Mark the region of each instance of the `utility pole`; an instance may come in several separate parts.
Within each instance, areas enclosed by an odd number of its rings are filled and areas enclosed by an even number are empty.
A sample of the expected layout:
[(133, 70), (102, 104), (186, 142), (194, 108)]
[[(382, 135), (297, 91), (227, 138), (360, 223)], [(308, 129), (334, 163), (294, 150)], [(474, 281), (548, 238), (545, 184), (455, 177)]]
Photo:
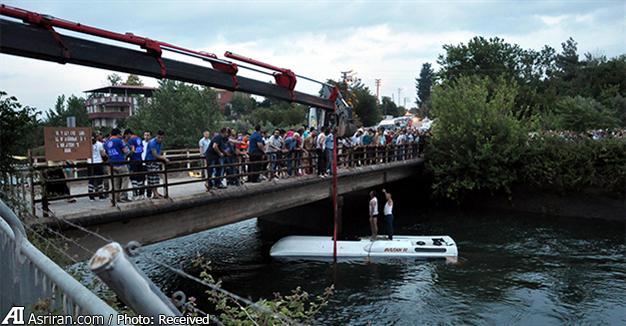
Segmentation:
[(341, 71), (341, 78), (344, 84), (345, 83), (349, 83), (353, 81), (353, 70), (350, 70), (346, 71)]
[(376, 98), (378, 102), (380, 102), (379, 93), (379, 91), (381, 83), (381, 79), (375, 79), (376, 91)]

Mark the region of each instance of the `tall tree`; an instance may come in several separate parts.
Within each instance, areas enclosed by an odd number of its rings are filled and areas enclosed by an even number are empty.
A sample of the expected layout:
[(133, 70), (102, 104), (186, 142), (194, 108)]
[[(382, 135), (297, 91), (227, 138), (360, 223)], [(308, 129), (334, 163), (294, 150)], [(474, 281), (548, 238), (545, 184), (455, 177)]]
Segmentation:
[(217, 101), (217, 94), (209, 88), (195, 86), (170, 80), (159, 81), (159, 86), (151, 102), (140, 107), (133, 116), (127, 120), (127, 126), (134, 130), (151, 130), (154, 134), (158, 129), (166, 132), (166, 142), (168, 147), (180, 148), (197, 145), (197, 141), (204, 130), (216, 130), (222, 118)]
[(418, 107), (426, 106), (430, 98), (435, 75), (435, 73), (430, 63), (429, 62), (423, 64), (421, 69), (419, 78), (416, 79), (416, 93), (417, 91), (416, 103)]
[(72, 95), (67, 100), (64, 94), (57, 97), (57, 99), (54, 108), (46, 112), (45, 124), (49, 126), (66, 126), (66, 119), (72, 116), (76, 118), (76, 127), (85, 127), (91, 125), (85, 105), (85, 99)]
[(144, 85), (143, 82), (140, 78), (140, 77), (134, 74), (129, 74), (126, 81), (125, 83), (124, 81), (124, 85), (135, 86), (142, 86)]
[(575, 78), (580, 65), (579, 58), (577, 51), (577, 42), (571, 37), (561, 44), (562, 48), (562, 52), (556, 56), (556, 66), (559, 70), (561, 78), (565, 81), (569, 81)]
[(382, 119), (382, 115), (375, 96), (371, 92), (368, 87), (359, 84), (350, 88), (354, 98), (354, 102), (353, 105), (354, 111), (364, 126), (372, 126), (377, 124)]
[[(491, 82), (490, 89), (497, 87), (496, 82), (502, 78), (514, 81), (518, 86), (518, 94), (516, 100), (516, 104), (513, 109), (518, 117), (527, 117), (544, 110), (554, 104), (543, 99), (544, 81), (548, 73), (554, 69), (554, 61), (555, 51), (549, 47), (544, 47), (540, 52), (530, 49), (524, 49), (516, 44), (510, 44), (499, 38), (474, 37), (467, 44), (451, 45), (444, 45), (445, 54), (439, 56), (438, 63), (442, 66), (438, 74), (443, 83), (450, 82), (464, 76), (486, 76)], [(553, 101), (553, 96), (548, 98)]]
[(117, 73), (113, 73), (106, 76), (107, 80), (110, 86), (116, 86), (120, 85), (122, 81), (122, 77), (118, 74)]
[(258, 105), (255, 99), (248, 95), (243, 93), (235, 92), (232, 99), (230, 103), (231, 104), (230, 115), (231, 118), (239, 118), (252, 112)]
[(0, 172), (10, 172), (13, 160), (11, 155), (21, 155), (25, 154), (27, 150), (35, 145), (31, 142), (38, 137), (34, 136), (38, 123), (38, 118), (35, 109), (27, 106), (22, 106), (15, 97), (8, 97), (6, 92), (0, 91), (0, 145)]
[(381, 101), (380, 108), (382, 115), (390, 115), (395, 117), (399, 116), (404, 115), (404, 114), (406, 110), (402, 107), (397, 106), (392, 100), (391, 98), (387, 96), (383, 96)]

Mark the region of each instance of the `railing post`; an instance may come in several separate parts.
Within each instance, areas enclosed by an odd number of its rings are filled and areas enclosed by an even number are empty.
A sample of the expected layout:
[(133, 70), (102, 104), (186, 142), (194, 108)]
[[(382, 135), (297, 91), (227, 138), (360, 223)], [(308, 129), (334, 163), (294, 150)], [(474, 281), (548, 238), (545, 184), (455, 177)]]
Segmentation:
[(42, 203), (42, 207), (43, 217), (48, 217), (49, 215), (49, 204), (47, 196), (47, 184), (46, 177), (45, 173), (41, 173), (41, 181)]
[(30, 189), (31, 203), (31, 207), (33, 216), (36, 216), (35, 195), (35, 191), (34, 176), (35, 170), (33, 166), (32, 156), (31, 149), (28, 149), (29, 175)]
[(190, 157), (190, 152), (188, 148), (186, 151), (186, 157), (187, 165), (186, 163), (187, 169), (189, 169), (191, 168)]
[(110, 191), (111, 199), (112, 206), (116, 206), (116, 193), (114, 176), (113, 167), (110, 163), (108, 163), (109, 171), (109, 179), (111, 187)]
[(163, 164), (164, 168), (164, 173), (163, 171), (164, 177), (164, 197), (167, 198), (169, 197), (168, 180), (167, 163), (164, 162)]

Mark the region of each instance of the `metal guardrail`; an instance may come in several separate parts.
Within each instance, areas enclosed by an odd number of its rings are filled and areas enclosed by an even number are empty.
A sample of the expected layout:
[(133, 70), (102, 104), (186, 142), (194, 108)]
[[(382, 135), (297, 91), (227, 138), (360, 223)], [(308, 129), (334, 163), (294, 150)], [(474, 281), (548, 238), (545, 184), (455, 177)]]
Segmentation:
[(103, 316), (104, 324), (107, 324), (110, 317), (113, 325), (124, 325), (117, 323), (117, 312), (40, 251), (28, 241), (22, 222), (17, 217), (10, 208), (0, 201), (0, 270), (0, 315), (3, 319), (12, 307), (23, 306), (25, 314), (33, 312), (35, 304), (39, 304), (47, 300), (46, 309), (47, 311), (68, 316), (91, 315)]
[[(205, 158), (189, 149), (169, 150), (167, 157), (171, 161), (166, 164), (159, 161), (142, 161), (141, 168), (132, 170), (133, 161), (91, 164), (82, 162), (51, 167), (51, 166), (34, 165), (21, 171), (31, 173), (20, 178), (32, 187), (29, 187), (32, 213), (36, 214), (35, 204), (41, 204), (42, 215), (47, 217), (50, 201), (69, 200), (77, 198), (107, 196), (114, 207), (118, 204), (115, 194), (149, 190), (154, 191), (163, 189), (162, 193), (167, 199), (171, 187), (195, 183), (200, 183), (217, 185), (225, 183), (231, 186), (238, 186), (256, 177), (270, 180), (277, 177), (284, 178), (295, 178), (299, 176), (325, 172), (326, 154), (320, 151), (306, 151), (300, 150), (271, 153), (252, 161), (247, 154), (230, 156), (220, 164), (209, 164)], [(417, 158), (421, 155), (419, 143), (412, 143), (403, 145), (339, 147), (338, 156), (338, 168), (349, 169), (365, 166), (382, 164)], [(88, 181), (102, 184), (105, 189), (100, 191), (59, 194), (53, 194), (48, 190), (57, 185), (63, 185), (70, 189), (70, 184)], [(132, 178), (146, 179), (155, 175), (160, 175), (159, 185), (146, 185), (142, 182), (139, 186), (115, 189), (115, 180), (121, 178)], [(82, 172), (80, 177), (75, 171), (91, 169), (95, 167), (102, 167), (104, 174), (96, 175)], [(186, 173), (199, 175), (187, 180), (172, 180), (172, 176)], [(156, 162), (159, 167), (159, 171), (146, 171), (145, 164)], [(114, 172), (113, 166), (129, 166), (129, 171), (125, 173)], [(26, 192), (21, 192), (20, 196), (26, 196)]]

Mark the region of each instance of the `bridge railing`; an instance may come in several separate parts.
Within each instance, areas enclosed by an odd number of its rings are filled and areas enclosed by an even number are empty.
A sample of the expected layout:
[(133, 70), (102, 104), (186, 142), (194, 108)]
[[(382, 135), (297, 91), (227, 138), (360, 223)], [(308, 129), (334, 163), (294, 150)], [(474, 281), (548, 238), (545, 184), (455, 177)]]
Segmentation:
[(93, 324), (106, 324), (110, 317), (112, 325), (117, 325), (117, 311), (111, 307), (45, 255), (29, 242), (22, 223), (13, 212), (0, 200), (0, 263), (0, 310), (2, 319), (14, 307), (24, 307), (24, 317), (31, 312), (43, 313), (52, 312), (58, 315), (73, 316), (75, 321), (78, 315), (95, 315), (102, 316), (102, 320), (92, 319)]
[[(328, 173), (328, 154), (318, 150), (305, 150), (281, 151), (254, 157), (247, 154), (236, 154), (210, 161), (197, 153), (193, 154), (191, 150), (186, 149), (175, 153), (170, 152), (168, 156), (169, 162), (153, 161), (130, 161), (92, 164), (86, 163), (75, 163), (56, 166), (34, 166), (31, 170), (33, 174), (28, 178), (33, 186), (30, 192), (34, 213), (36, 204), (41, 204), (42, 216), (48, 216), (49, 202), (63, 200), (73, 201), (77, 198), (108, 198), (114, 207), (129, 192), (139, 194), (149, 192), (161, 192), (164, 197), (169, 197), (170, 188), (195, 183), (204, 183), (206, 191), (229, 186), (238, 186), (246, 182), (257, 182), (279, 178), (295, 178), (310, 175), (324, 175)], [(338, 147), (338, 169), (349, 169), (415, 159), (421, 155), (418, 144), (411, 143), (402, 145)], [(75, 192), (71, 185), (86, 182), (90, 184), (86, 191)], [(75, 169), (85, 169), (89, 172), (80, 177), (71, 172)], [(128, 184), (132, 186), (119, 186)]]

